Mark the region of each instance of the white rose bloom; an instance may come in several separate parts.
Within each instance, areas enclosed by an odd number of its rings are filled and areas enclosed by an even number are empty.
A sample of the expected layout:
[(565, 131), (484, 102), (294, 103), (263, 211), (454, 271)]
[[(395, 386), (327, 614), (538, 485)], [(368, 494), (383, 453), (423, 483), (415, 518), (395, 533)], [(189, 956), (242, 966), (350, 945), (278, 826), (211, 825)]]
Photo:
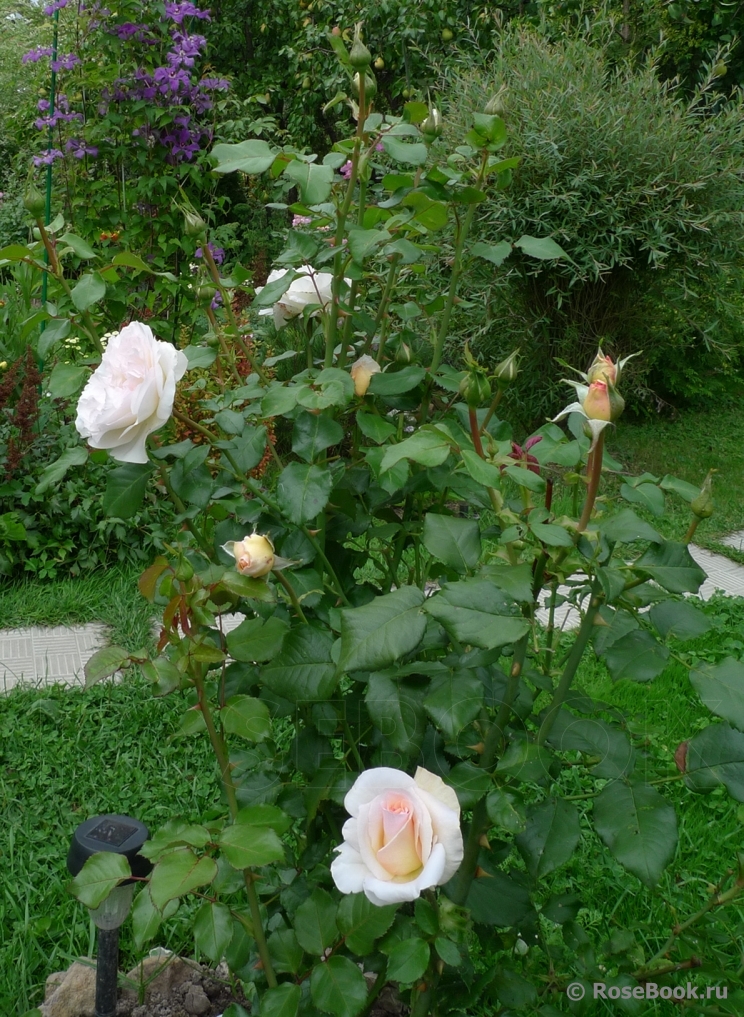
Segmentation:
[(342, 894), (364, 892), (370, 901), (378, 906), (417, 899), (423, 890), (447, 882), (457, 870), (463, 858), (463, 840), (460, 828), (460, 809), (455, 791), (434, 774), (419, 767), (414, 778), (397, 769), (382, 767), (363, 772), (346, 795), (344, 804), (351, 817), (343, 826), (344, 842), (335, 849), (338, 853), (331, 866), (331, 875)]
[(120, 462), (144, 464), (148, 461), (145, 442), (148, 435), (162, 427), (171, 416), (177, 382), (184, 374), (188, 364), (186, 356), (169, 343), (155, 339), (150, 327), (138, 322), (133, 322), (109, 338), (100, 364), (87, 383), (78, 401), (75, 425), (78, 432), (93, 448), (108, 449), (112, 457)]
[[(272, 308), (264, 308), (259, 311), (260, 315), (273, 314), (274, 323), (277, 330), (283, 327), (289, 320), (302, 314), (305, 307), (317, 304), (316, 310), (312, 312), (312, 316), (316, 316), (331, 302), (333, 277), (331, 273), (318, 272), (310, 266), (302, 266), (294, 270), (298, 275)], [(274, 269), (267, 278), (267, 285), (286, 275), (288, 269)], [(257, 295), (264, 287), (256, 287)]]

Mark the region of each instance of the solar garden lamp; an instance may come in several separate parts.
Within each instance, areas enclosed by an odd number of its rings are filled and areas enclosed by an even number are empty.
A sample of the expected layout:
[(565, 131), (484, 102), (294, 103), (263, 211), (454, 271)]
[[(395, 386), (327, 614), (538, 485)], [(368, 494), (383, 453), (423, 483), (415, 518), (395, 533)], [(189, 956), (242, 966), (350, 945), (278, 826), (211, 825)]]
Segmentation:
[[(146, 877), (153, 866), (149, 860), (139, 855), (139, 851), (149, 836), (148, 828), (138, 820), (128, 816), (108, 814), (90, 818), (78, 826), (73, 835), (67, 859), (67, 868), (74, 878), (78, 875), (89, 857), (101, 852), (112, 852), (126, 857), (133, 877)], [(130, 912), (136, 879), (126, 879), (115, 886), (98, 906), (89, 908), (90, 915), (98, 930), (95, 1007), (95, 1017), (115, 1017), (117, 1002), (117, 988), (119, 941), (119, 928)]]

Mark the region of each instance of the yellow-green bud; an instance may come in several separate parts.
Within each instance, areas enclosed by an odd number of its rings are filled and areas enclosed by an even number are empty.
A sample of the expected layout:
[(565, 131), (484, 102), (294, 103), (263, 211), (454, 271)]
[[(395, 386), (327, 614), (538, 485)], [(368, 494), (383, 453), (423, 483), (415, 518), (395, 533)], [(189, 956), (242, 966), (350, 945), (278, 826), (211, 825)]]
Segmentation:
[(442, 135), (443, 131), (442, 118), (440, 112), (435, 108), (431, 108), (427, 117), (420, 125), (420, 130), (427, 145), (431, 144)]
[(402, 364), (410, 364), (413, 358), (412, 351), (410, 347), (406, 343), (401, 341), (395, 355), (395, 362)]
[(519, 349), (513, 351), (510, 355), (498, 364), (494, 369), (493, 376), (500, 387), (505, 388), (515, 380), (519, 372), (518, 365)]
[(184, 209), (184, 230), (187, 236), (193, 237), (197, 237), (203, 234), (206, 230), (206, 224), (199, 214), (189, 209)]
[(473, 368), (466, 373), (459, 386), (459, 393), (465, 400), (470, 409), (474, 409), (478, 407), (483, 403), (490, 399), (491, 393), (491, 387), (487, 377), (481, 369)]
[(488, 115), (494, 115), (502, 117), (505, 109), (501, 93), (499, 92), (490, 99), (486, 105), (484, 111)]
[(196, 294), (197, 302), (201, 305), (205, 305), (211, 302), (215, 296), (217, 291), (213, 285), (206, 284), (202, 284), (196, 287)]
[(183, 582), (189, 581), (194, 576), (194, 569), (190, 562), (186, 558), (182, 558), (175, 569), (175, 578)]
[(372, 55), (362, 40), (361, 35), (361, 23), (358, 23), (355, 28), (355, 32), (354, 41), (349, 56), (349, 61), (352, 67), (358, 71), (364, 71), (368, 69), (372, 60)]
[[(364, 75), (364, 98), (367, 103), (375, 97), (377, 93), (377, 82), (372, 72), (366, 71)], [(352, 90), (356, 98), (360, 98), (360, 89), (361, 77), (360, 72), (357, 72), (352, 80)]]
[(26, 209), (36, 219), (41, 219), (45, 211), (45, 200), (44, 196), (33, 181), (29, 181), (23, 197), (23, 204)]
[(691, 501), (690, 508), (694, 515), (699, 519), (705, 519), (710, 517), (714, 511), (714, 501), (712, 495), (712, 481), (714, 470), (710, 470), (707, 475), (703, 484), (699, 495)]

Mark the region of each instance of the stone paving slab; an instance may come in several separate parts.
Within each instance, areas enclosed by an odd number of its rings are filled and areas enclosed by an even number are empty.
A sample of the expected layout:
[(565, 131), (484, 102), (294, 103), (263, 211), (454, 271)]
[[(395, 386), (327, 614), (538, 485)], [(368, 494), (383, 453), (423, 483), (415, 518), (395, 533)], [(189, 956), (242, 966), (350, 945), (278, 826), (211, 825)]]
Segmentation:
[(740, 530), (731, 533), (721, 539), (721, 543), (744, 553), (744, 530)]
[(81, 626), (31, 627), (13, 630), (0, 630), (0, 691), (8, 691), (16, 686), (37, 687), (53, 683), (71, 686), (84, 686), (84, 665), (94, 652), (107, 643), (107, 627), (99, 622)]

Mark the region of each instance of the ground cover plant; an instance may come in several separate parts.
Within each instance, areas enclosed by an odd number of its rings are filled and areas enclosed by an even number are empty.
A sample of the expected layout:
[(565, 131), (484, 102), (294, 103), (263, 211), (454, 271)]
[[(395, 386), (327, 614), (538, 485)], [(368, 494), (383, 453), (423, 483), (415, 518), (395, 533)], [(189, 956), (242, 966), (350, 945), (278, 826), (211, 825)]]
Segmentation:
[[(557, 417), (517, 444), (499, 408), (521, 371), (517, 351), (488, 371), (464, 347), (462, 369), (446, 363), (444, 352), (463, 277), (480, 258), (498, 266), (514, 256), (559, 263), (567, 254), (549, 235), (506, 235), (491, 245), (469, 235), (479, 206), (509, 185), (520, 167), (494, 102), (476, 114), (456, 144), (445, 143), (438, 109), (412, 101), (398, 118), (376, 112), (372, 58), (358, 31), (350, 51), (336, 43), (356, 131), (320, 158), (254, 139), (212, 148), (214, 172), (261, 178), (294, 223), (265, 287), (253, 288), (239, 265), (224, 276), (204, 218), (183, 196), (184, 230), (199, 240), (208, 276), (199, 295), (211, 328), (181, 350), (135, 320), (110, 337), (102, 353), (93, 308), (118, 264), (146, 271), (132, 255), (93, 250), (82, 259), (100, 265), (69, 286), (61, 259), (81, 238), (47, 231), (33, 193), (28, 200), (39, 242), (5, 249), (1, 257), (50, 274), (60, 301), (45, 320), (45, 353), (55, 357), (66, 328), (85, 331), (97, 356), (55, 366), (50, 383), (77, 397), (78, 460), (108, 450), (112, 501), (124, 517), (137, 512), (154, 474), (173, 502), (183, 535), (139, 577), (140, 593), (163, 609), (158, 648), (109, 645), (85, 669), (91, 686), (127, 665), (139, 666), (157, 698), (186, 697), (175, 735), (210, 744), (224, 799), (196, 817), (188, 806), (157, 829), (143, 852), (153, 865), (133, 904), (133, 941), (141, 950), (180, 907), (193, 928), (195, 948), (214, 963), (225, 957), (259, 1014), (356, 1016), (390, 984), (416, 1017), (520, 1009), (542, 1014), (591, 1011), (593, 982), (638, 1014), (668, 1005), (695, 969), (704, 984), (728, 983), (714, 999), (719, 1014), (742, 1008), (739, 931), (706, 924), (736, 914), (744, 876), (734, 845), (710, 879), (700, 910), (652, 931), (618, 903), (608, 944), (577, 918), (581, 905), (560, 882), (587, 853), (628, 892), (662, 895), (684, 850), (690, 794), (744, 797), (740, 645), (728, 637), (701, 651), (676, 645), (710, 633), (710, 617), (681, 596), (696, 593), (704, 577), (686, 543), (713, 510), (711, 484), (643, 473), (603, 489), (602, 478), (622, 471), (605, 445), (623, 411), (631, 356), (615, 360), (600, 349), (572, 372), (572, 400)], [(652, 683), (674, 660), (700, 713), (671, 720), (661, 735), (600, 697), (590, 651), (603, 660), (615, 682)], [(104, 852), (90, 858), (71, 886), (76, 898), (94, 908), (130, 873), (124, 857)], [(687, 505), (688, 531), (671, 541), (635, 509), (663, 514), (668, 499)], [(577, 632), (559, 639), (554, 618), (565, 586), (582, 619)], [(241, 323), (235, 305), (254, 288), (254, 321)], [(262, 336), (291, 336), (292, 345), (269, 357)], [(245, 617), (226, 637), (220, 620), (229, 610)], [(176, 394), (203, 392), (192, 417)], [(548, 597), (549, 625), (538, 626), (535, 609)], [(75, 464), (63, 455), (51, 467), (62, 477)]]

